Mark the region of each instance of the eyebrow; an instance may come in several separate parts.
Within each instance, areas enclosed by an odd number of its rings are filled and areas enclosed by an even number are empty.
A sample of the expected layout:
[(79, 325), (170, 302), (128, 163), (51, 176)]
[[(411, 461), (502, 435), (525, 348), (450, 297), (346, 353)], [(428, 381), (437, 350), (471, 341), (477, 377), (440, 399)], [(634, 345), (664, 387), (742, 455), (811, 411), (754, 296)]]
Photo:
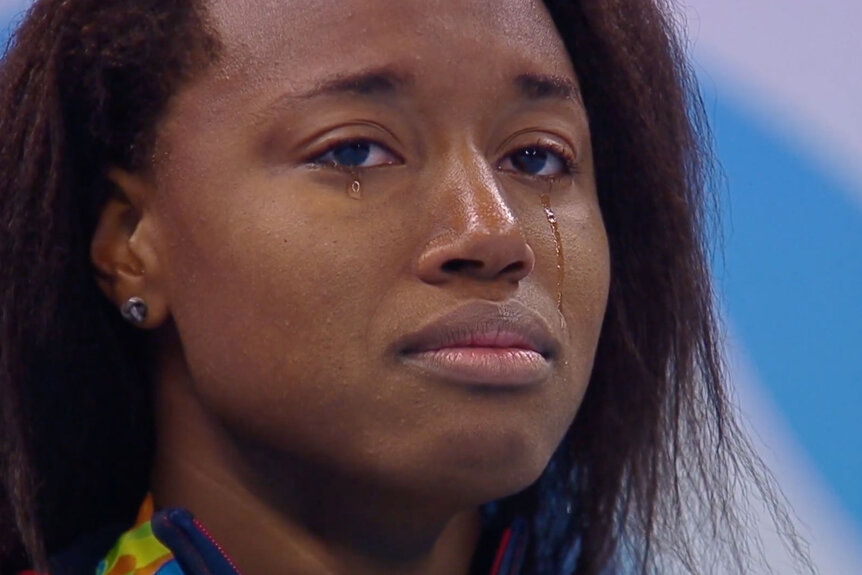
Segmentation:
[(386, 67), (362, 71), (355, 73), (341, 74), (325, 80), (309, 90), (293, 98), (306, 100), (321, 96), (329, 96), (347, 94), (366, 96), (391, 95), (409, 88), (415, 84), (415, 78), (411, 75), (396, 70)]
[[(339, 74), (322, 81), (310, 89), (302, 93), (285, 95), (279, 101), (309, 100), (324, 96), (353, 95), (367, 97), (385, 96), (390, 97), (413, 87), (416, 82), (415, 76), (391, 67), (382, 67), (351, 73)], [(581, 102), (580, 91), (576, 83), (567, 77), (529, 73), (522, 73), (515, 77), (514, 84), (523, 97), (529, 100), (539, 100), (552, 99)]]
[(515, 82), (522, 94), (529, 100), (557, 99), (577, 102), (581, 102), (581, 98), (580, 91), (576, 83), (571, 79), (561, 76), (555, 76), (527, 73), (518, 75)]

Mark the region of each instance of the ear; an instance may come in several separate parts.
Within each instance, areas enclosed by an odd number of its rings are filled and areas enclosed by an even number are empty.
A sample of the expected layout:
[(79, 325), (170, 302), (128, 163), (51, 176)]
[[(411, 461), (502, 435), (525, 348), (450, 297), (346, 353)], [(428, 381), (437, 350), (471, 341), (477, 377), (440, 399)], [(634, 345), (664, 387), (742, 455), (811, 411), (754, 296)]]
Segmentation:
[(155, 229), (144, 207), (147, 199), (152, 197), (152, 186), (146, 179), (119, 169), (112, 169), (108, 174), (108, 178), (114, 185), (115, 191), (102, 208), (90, 245), (90, 257), (95, 269), (97, 283), (104, 294), (120, 309), (132, 297), (142, 298), (147, 306), (147, 315), (145, 320), (137, 326), (146, 329), (154, 329), (163, 324), (169, 316), (166, 294), (162, 288)]

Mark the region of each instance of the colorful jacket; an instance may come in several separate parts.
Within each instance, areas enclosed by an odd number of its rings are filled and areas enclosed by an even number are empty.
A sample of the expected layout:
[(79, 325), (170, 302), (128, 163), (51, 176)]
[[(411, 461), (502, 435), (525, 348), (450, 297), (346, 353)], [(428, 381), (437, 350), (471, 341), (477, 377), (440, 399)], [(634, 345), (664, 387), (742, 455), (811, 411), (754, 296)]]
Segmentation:
[[(113, 547), (99, 563), (94, 575), (243, 575), (221, 546), (210, 536), (205, 527), (186, 510), (176, 508), (159, 510), (154, 509), (152, 498), (147, 497), (140, 509), (137, 519), (132, 527), (120, 536)], [(518, 575), (521, 570), (527, 537), (524, 522), (516, 520), (511, 527), (505, 530), (496, 545), (489, 575)], [(82, 573), (81, 568), (58, 563), (56, 575), (75, 574)]]

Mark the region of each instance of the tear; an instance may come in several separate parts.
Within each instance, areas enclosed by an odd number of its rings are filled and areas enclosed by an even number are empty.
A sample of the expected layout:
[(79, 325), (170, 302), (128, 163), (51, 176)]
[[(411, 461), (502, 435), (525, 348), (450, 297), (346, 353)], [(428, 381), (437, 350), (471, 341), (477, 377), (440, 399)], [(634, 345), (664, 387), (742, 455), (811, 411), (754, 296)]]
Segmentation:
[(565, 260), (563, 250), (562, 241), (557, 220), (552, 207), (549, 194), (542, 194), (540, 197), (548, 223), (551, 229), (555, 247), (556, 257), (557, 281), (557, 304), (559, 313), (562, 315), (563, 311), (563, 286), (565, 279)]
[(361, 182), (358, 180), (353, 180), (353, 182), (349, 185), (347, 190), (348, 196), (354, 199), (358, 200), (362, 198), (361, 191)]
[(357, 175), (353, 173), (353, 181), (348, 185), (347, 192), (348, 196), (353, 199), (358, 200), (362, 199), (362, 186), (360, 181)]

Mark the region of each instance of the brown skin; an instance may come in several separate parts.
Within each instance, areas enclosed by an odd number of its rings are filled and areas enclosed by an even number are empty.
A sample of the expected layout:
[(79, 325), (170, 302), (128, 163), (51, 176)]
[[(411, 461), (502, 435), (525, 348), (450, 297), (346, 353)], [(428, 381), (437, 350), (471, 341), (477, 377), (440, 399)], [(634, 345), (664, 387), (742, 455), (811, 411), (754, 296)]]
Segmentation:
[[(216, 0), (209, 7), (210, 20), (223, 45), (220, 60), (179, 91), (160, 126), (153, 169), (147, 173), (110, 172), (123, 194), (107, 204), (93, 241), (92, 256), (104, 290), (118, 306), (130, 296), (144, 297), (151, 309), (145, 328), (156, 329), (160, 364), (156, 379), (158, 446), (153, 488), (158, 505), (187, 507), (204, 522), (244, 572), (256, 575), (283, 573), (466, 573), (478, 537), (477, 506), (524, 489), (540, 475), (575, 415), (588, 382), (605, 307), (609, 281), (609, 254), (595, 189), (588, 123), (577, 97), (527, 95), (515, 80), (524, 73), (578, 83), (564, 47), (542, 3), (519, 0), (469, 1), (312, 0), (243, 2)], [(503, 390), (454, 384), (409, 368), (395, 348), (399, 339), (466, 302), (520, 303), (540, 317), (559, 346), (550, 377), (539, 385)], [(518, 150), (539, 144), (572, 154), (578, 167), (570, 174), (561, 169), (554, 179), (520, 173), (510, 159)], [(354, 172), (311, 164), (342, 138), (378, 143), (369, 167)], [(332, 78), (370, 70), (392, 71), (410, 81), (392, 87), (304, 96)], [(559, 224), (566, 269), (561, 320), (557, 307), (558, 273), (554, 240), (539, 197), (548, 192)], [(346, 194), (354, 178), (362, 182), (360, 201)]]

